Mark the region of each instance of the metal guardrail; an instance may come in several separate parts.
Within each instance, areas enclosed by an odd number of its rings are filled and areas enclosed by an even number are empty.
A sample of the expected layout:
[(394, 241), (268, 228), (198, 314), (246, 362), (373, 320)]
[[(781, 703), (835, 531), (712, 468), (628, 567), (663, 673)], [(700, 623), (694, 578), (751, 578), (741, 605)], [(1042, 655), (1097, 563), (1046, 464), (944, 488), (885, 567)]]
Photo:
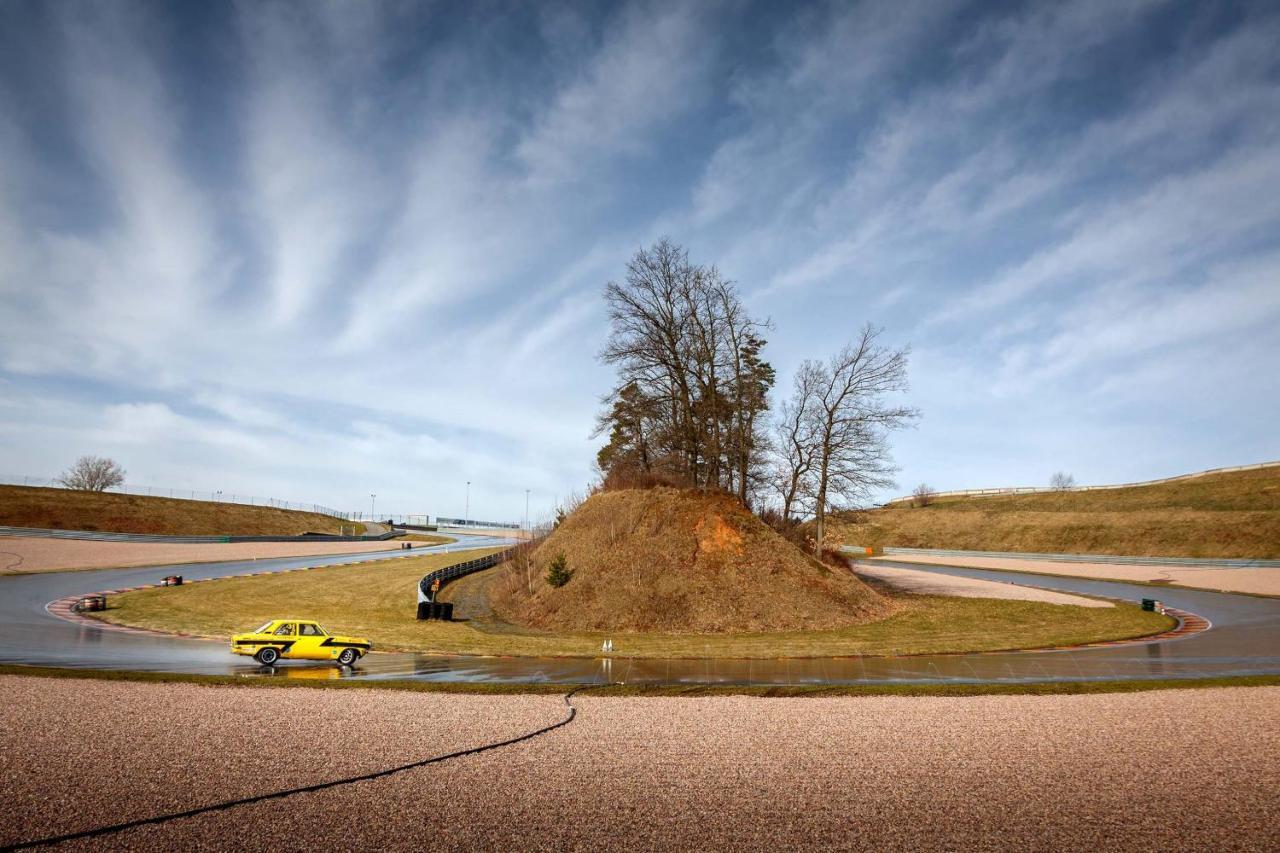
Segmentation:
[[(1163, 484), (1193, 479), (1216, 474), (1263, 469), (1280, 466), (1280, 461), (1210, 469), (1194, 473), (1153, 480), (1117, 484), (1086, 486), (1075, 486), (1063, 489), (1057, 489), (1050, 487), (1013, 487), (944, 491), (930, 493), (930, 498), (963, 497), (976, 497), (1002, 495), (1062, 492), (1076, 492), (1121, 489)], [(919, 500), (916, 495), (897, 497), (885, 502), (883, 506)]]
[(446, 567), (429, 573), (422, 578), (418, 586), (418, 603), (431, 602), (430, 587), (438, 579), (442, 585), (449, 580), (495, 566), (509, 558), (515, 549), (505, 549), (483, 557)]
[(521, 529), (522, 524), (514, 522), (500, 522), (482, 521), (474, 519), (462, 519), (441, 517), (437, 516), (436, 521), (437, 526), (445, 526), (469, 528)]
[(290, 543), (311, 542), (364, 542), (385, 541), (401, 535), (402, 531), (391, 530), (379, 535), (349, 536), (318, 534), (291, 536), (220, 536), (216, 535), (194, 536), (119, 533), (113, 532), (28, 528), (0, 526), (0, 536), (69, 539), (114, 542), (169, 544), (248, 543), (286, 542)]

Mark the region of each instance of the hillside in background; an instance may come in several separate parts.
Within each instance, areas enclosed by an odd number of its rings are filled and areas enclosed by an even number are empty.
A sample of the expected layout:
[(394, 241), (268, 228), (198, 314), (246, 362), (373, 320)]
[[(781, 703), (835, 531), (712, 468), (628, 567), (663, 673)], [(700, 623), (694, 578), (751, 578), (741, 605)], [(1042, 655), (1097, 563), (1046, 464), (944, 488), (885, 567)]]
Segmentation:
[[(296, 535), (306, 532), (339, 533), (342, 520), (327, 515), (260, 506), (36, 487), (0, 486), (0, 526), (171, 535), (208, 535), (271, 536)], [(363, 525), (357, 525), (357, 532), (363, 532)]]
[[(889, 616), (895, 607), (848, 572), (821, 564), (775, 533), (730, 496), (664, 488), (602, 492), (591, 497), (574, 512), (534, 551), (529, 578), (512, 569), (494, 592), (493, 609), (507, 621), (541, 629), (716, 633), (831, 629)], [(553, 589), (546, 581), (548, 564), (561, 553), (574, 575), (565, 586)]]
[(1220, 473), (1168, 483), (1108, 490), (944, 498), (923, 507), (894, 507), (842, 514), (833, 526), (831, 538), (855, 545), (1067, 553), (1272, 559), (1280, 558), (1280, 466), (1245, 471)]

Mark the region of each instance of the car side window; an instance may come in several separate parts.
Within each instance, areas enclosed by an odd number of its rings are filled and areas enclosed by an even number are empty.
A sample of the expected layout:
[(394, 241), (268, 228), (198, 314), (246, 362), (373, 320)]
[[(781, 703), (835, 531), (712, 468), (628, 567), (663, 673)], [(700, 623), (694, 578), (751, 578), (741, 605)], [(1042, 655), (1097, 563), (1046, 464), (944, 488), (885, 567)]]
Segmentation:
[(293, 623), (285, 623), (278, 628), (274, 633), (277, 635), (294, 635), (294, 628)]
[(322, 633), (316, 625), (312, 624), (302, 624), (300, 627), (300, 635), (305, 636), (322, 636)]

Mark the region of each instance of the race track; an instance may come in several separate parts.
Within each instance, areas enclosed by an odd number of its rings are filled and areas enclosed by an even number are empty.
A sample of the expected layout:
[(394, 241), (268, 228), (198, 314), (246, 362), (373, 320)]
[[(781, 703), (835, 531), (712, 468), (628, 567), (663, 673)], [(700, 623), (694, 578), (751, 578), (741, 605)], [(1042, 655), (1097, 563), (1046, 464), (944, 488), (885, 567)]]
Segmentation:
[[(374, 653), (352, 670), (293, 661), (268, 669), (230, 653), (225, 642), (148, 635), (75, 623), (50, 615), (45, 605), (67, 596), (155, 583), (168, 574), (179, 573), (192, 580), (321, 565), (349, 564), (410, 555), (406, 552), (390, 551), (380, 553), (0, 577), (0, 663), (63, 667), (241, 675), (248, 677), (399, 679), (464, 682), (604, 683), (797, 685), (802, 684), (1013, 682), (1193, 678), (1280, 673), (1280, 600), (1194, 590), (1148, 587), (1114, 582), (932, 566), (929, 571), (1133, 601), (1154, 595), (1171, 607), (1197, 614), (1212, 622), (1211, 630), (1172, 640), (1052, 651), (938, 655), (760, 660), (656, 660), (443, 656), (403, 653)], [(464, 542), (414, 549), (411, 556), (509, 544), (504, 539), (470, 536)], [(413, 608), (412, 596), (406, 596), (406, 613)]]

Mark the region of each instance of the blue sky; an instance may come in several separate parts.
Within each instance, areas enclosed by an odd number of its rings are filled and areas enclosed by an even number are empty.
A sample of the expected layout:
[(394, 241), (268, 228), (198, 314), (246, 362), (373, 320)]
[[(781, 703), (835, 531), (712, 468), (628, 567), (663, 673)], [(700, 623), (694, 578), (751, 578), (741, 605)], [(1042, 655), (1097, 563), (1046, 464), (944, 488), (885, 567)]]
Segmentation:
[(470, 479), (472, 515), (519, 519), (530, 488), (536, 514), (591, 477), (593, 417), (611, 376), (594, 358), (607, 331), (599, 292), (637, 248), (667, 234), (738, 282), (751, 308), (777, 324), (768, 349), (784, 391), (799, 360), (829, 355), (868, 320), (913, 349), (910, 402), (924, 411), (919, 427), (894, 440), (901, 493), (923, 480), (940, 489), (1045, 483), (1060, 468), (1082, 483), (1126, 481), (1280, 458), (1280, 9), (1271, 3), (1089, 2), (1034, 4), (929, 1), (852, 4), (714, 2), (601, 4), (379, 3), (0, 3), (0, 475), (52, 476), (83, 452), (117, 457), (134, 483), (246, 492), (358, 509), (376, 492), (380, 511), (460, 515)]

